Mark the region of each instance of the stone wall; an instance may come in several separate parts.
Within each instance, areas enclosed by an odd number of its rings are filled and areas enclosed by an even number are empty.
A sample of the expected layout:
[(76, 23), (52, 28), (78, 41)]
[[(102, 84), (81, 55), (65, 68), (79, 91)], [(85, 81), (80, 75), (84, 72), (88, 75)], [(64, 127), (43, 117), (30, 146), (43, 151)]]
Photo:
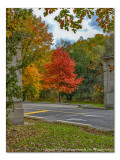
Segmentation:
[[(13, 97), (14, 105), (15, 109), (13, 112), (11, 108), (9, 116), (10, 119), (10, 122), (14, 125), (23, 125), (24, 123), (24, 111), (22, 107), (22, 99), (18, 99), (15, 97)], [(13, 62), (10, 64), (13, 66), (17, 65), (16, 64), (17, 59), (18, 60), (22, 60), (21, 45), (21, 43), (19, 43), (17, 51), (18, 54), (15, 56), (14, 55)], [(18, 79), (18, 81), (17, 85), (22, 86), (22, 74), (18, 71), (16, 71)]]
[(109, 64), (112, 68), (114, 65), (114, 57), (112, 56), (110, 57), (104, 57), (103, 68), (104, 66), (104, 107), (114, 107), (114, 70), (110, 69), (109, 66)]

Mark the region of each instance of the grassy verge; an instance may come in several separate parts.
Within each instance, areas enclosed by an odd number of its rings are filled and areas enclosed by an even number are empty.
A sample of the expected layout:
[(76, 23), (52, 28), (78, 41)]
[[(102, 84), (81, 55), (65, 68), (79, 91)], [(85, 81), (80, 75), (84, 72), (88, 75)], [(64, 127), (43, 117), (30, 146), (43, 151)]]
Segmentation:
[(25, 124), (27, 125), (21, 126), (10, 126), (7, 130), (7, 141), (6, 148), (7, 152), (113, 152), (114, 150), (114, 135), (113, 131), (102, 131), (87, 127), (88, 126), (83, 126), (81, 127), (68, 124), (54, 123), (47, 122), (40, 120), (34, 120), (25, 118)]
[(89, 103), (87, 102), (88, 103), (82, 102), (72, 102), (69, 104), (92, 104), (94, 108), (95, 107), (104, 107), (104, 104)]
[[(100, 104), (90, 103), (86, 102), (88, 103), (82, 102), (70, 102), (70, 104), (92, 104), (94, 108), (95, 107), (104, 107), (104, 104)], [(56, 102), (54, 101), (50, 101), (44, 100), (46, 101), (41, 101), (33, 100), (35, 101), (31, 101), (34, 103), (45, 102), (51, 102), (49, 103), (54, 104)]]
[(85, 102), (70, 102), (70, 104), (91, 104), (93, 103)]
[(93, 107), (104, 107), (104, 104), (93, 104)]
[[(48, 102), (52, 104), (56, 102), (55, 101), (45, 100), (41, 101), (43, 100), (40, 101), (36, 100), (32, 100), (31, 102), (35, 103), (44, 102)], [(26, 100), (26, 102), (27, 102), (27, 101)], [(29, 101), (29, 102), (30, 102), (31, 101)]]

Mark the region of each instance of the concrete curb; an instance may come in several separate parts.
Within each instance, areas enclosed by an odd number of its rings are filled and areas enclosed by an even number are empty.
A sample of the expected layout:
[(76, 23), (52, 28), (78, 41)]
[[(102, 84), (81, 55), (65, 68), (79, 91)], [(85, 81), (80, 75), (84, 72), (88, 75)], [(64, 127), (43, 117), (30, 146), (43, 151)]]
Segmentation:
[(38, 119), (43, 120), (45, 119), (43, 117), (39, 117), (33, 116), (24, 115), (24, 118), (36, 119), (40, 120)]
[(55, 104), (64, 105), (71, 105), (68, 103), (60, 103), (56, 102)]
[(72, 122), (67, 121), (57, 120), (57, 122), (65, 124), (68, 124), (80, 126), (87, 126), (91, 127), (91, 125), (89, 124), (80, 123)]
[(87, 107), (83, 107), (81, 108), (91, 109), (95, 109), (106, 110), (106, 108), (104, 107), (89, 107), (85, 106)]
[(65, 124), (69, 124), (77, 126), (87, 126), (94, 129), (94, 128), (98, 130), (105, 131), (114, 131), (114, 129), (105, 128), (103, 127), (93, 126), (89, 124), (79, 123), (71, 122), (67, 121), (57, 120), (57, 122)]
[(83, 104), (77, 104), (77, 106), (81, 108), (92, 109), (96, 109), (105, 110), (107, 108), (103, 107), (93, 107), (93, 104), (87, 104), (89, 105), (85, 104), (87, 105)]

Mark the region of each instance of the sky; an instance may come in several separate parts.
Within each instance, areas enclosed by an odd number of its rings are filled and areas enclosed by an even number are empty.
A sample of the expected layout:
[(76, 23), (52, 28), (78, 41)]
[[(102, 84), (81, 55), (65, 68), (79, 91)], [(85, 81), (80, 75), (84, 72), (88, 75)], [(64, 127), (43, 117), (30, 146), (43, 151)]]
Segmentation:
[[(52, 32), (53, 36), (53, 46), (52, 44), (51, 48), (54, 49), (56, 43), (60, 41), (60, 39), (63, 39), (71, 42), (72, 43), (77, 42), (77, 41), (80, 37), (81, 36), (85, 39), (92, 37), (94, 37), (96, 33), (97, 34), (104, 34), (101, 28), (102, 27), (98, 27), (98, 22), (96, 22), (97, 15), (96, 17), (96, 15), (91, 17), (91, 18), (90, 20), (87, 16), (83, 19), (82, 24), (82, 29), (80, 29), (75, 33), (70, 29), (69, 31), (63, 30), (65, 29), (60, 29), (60, 26), (58, 22), (54, 20), (54, 17), (59, 14), (60, 9), (53, 13), (54, 14), (49, 14), (48, 16), (44, 17), (43, 12), (44, 12), (44, 8), (40, 9), (40, 10), (36, 8), (33, 9), (33, 15), (34, 13), (37, 17), (41, 16), (43, 21), (45, 21), (45, 23), (49, 25), (49, 27), (48, 32)], [(72, 14), (72, 10), (71, 8), (71, 12)]]

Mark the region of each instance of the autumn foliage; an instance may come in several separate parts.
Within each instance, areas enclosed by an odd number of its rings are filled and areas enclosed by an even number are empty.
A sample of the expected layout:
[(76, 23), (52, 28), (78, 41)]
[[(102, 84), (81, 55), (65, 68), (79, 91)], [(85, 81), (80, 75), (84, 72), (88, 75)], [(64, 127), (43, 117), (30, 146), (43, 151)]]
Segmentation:
[(51, 62), (45, 65), (46, 69), (46, 73), (43, 76), (43, 88), (49, 90), (47, 89), (52, 89), (52, 90), (56, 89), (60, 94), (62, 92), (69, 93), (73, 92), (77, 87), (83, 80), (83, 78), (82, 77), (78, 78), (76, 76), (78, 75), (74, 73), (75, 69), (74, 68), (76, 64), (75, 64), (74, 60), (70, 58), (67, 52), (63, 52), (61, 47), (60, 49), (59, 49), (55, 50), (52, 56)]
[[(98, 26), (100, 26), (103, 30), (104, 33), (107, 32), (109, 33), (114, 31), (114, 8), (82, 8), (60, 8), (59, 14), (53, 19), (60, 23), (60, 27), (61, 29), (65, 29), (65, 30), (69, 31), (70, 27), (75, 34), (78, 29), (82, 29), (82, 24), (84, 17), (86, 17), (87, 16), (90, 20), (91, 18), (91, 17), (96, 15), (97, 17), (96, 21), (98, 22)], [(45, 8), (44, 16), (46, 16), (55, 12), (59, 9), (57, 8)], [(71, 9), (73, 12), (73, 14), (71, 14)], [(77, 21), (76, 19), (77, 16)]]
[[(7, 72), (6, 79), (6, 94), (9, 99), (9, 106), (13, 104), (13, 97), (22, 98), (22, 89), (17, 83), (17, 78), (16, 71), (22, 71), (23, 79), (23, 91), (26, 95), (30, 95), (34, 97), (38, 94), (40, 99), (44, 93), (48, 93), (51, 97), (50, 89), (52, 91), (54, 90), (60, 93), (62, 93), (61, 96), (65, 95), (71, 95), (79, 100), (83, 97), (88, 97), (92, 93), (95, 85), (97, 91), (103, 88), (103, 82), (99, 83), (101, 75), (103, 74), (103, 65), (102, 67), (103, 60), (99, 58), (105, 53), (105, 55), (109, 53), (114, 52), (114, 47), (109, 46), (109, 42), (114, 46), (112, 42), (114, 42), (113, 35), (109, 41), (109, 36), (106, 36), (98, 34), (93, 38), (89, 38), (85, 40), (81, 37), (76, 43), (72, 44), (67, 44), (62, 48), (55, 50), (51, 50), (52, 40), (52, 33), (48, 33), (49, 26), (45, 24), (40, 17), (36, 17), (33, 13), (32, 9), (8, 8), (6, 10), (6, 68)], [(90, 20), (92, 16), (96, 15), (97, 17), (98, 26), (102, 28), (104, 32), (114, 32), (114, 8), (100, 8), (96, 9), (90, 8), (72, 8), (73, 13), (71, 14), (71, 8), (60, 8), (60, 13), (54, 18), (60, 24), (60, 28), (69, 31), (70, 27), (75, 34), (78, 29), (82, 29), (82, 24), (84, 17), (88, 16)], [(10, 67), (13, 57), (17, 55), (17, 45), (21, 42), (22, 49), (22, 61), (17, 61), (17, 65), (13, 67)], [(44, 16), (54, 13), (59, 8), (45, 8)], [(114, 69), (114, 66), (108, 65), (111, 73)], [(85, 78), (84, 82), (81, 74)], [(60, 47), (64, 45), (58, 46)]]
[(23, 92), (24, 92), (32, 96), (33, 95), (37, 95), (41, 89), (42, 88), (40, 83), (41, 77), (39, 73), (37, 68), (36, 68), (35, 64), (30, 64), (32, 65), (29, 65), (25, 68), (24, 73), (22, 77), (23, 83)]

